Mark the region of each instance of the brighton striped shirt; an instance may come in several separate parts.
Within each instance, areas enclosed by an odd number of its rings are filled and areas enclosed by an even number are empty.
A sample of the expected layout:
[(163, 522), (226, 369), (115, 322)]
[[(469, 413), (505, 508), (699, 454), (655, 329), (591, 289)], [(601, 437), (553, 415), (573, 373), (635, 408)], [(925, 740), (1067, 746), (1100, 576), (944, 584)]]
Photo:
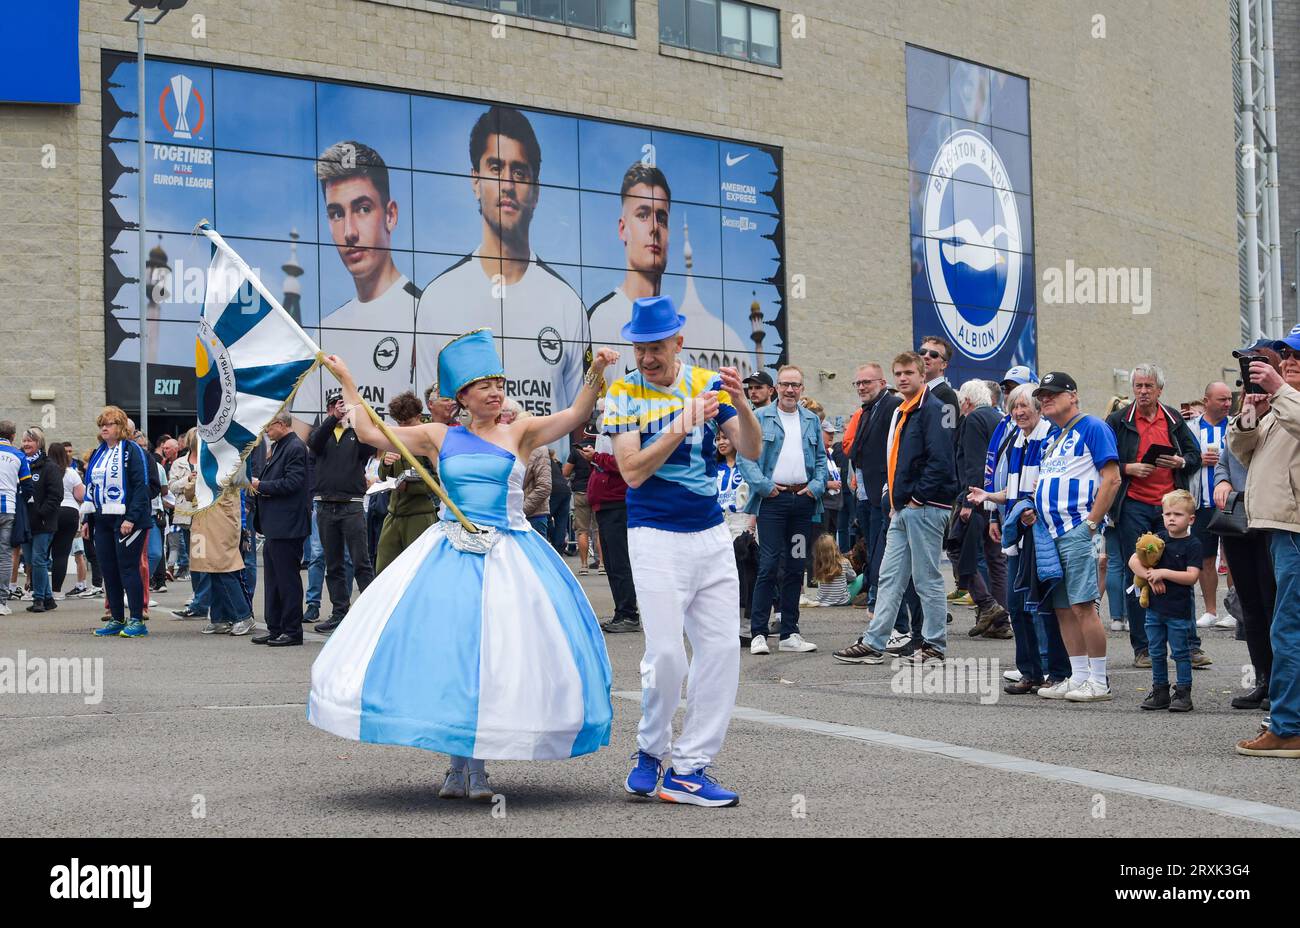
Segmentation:
[(1087, 518), (1101, 483), (1100, 470), (1107, 463), (1118, 460), (1115, 434), (1105, 422), (1093, 416), (1081, 416), (1063, 436), (1061, 427), (1053, 425), (1046, 436), (1035, 495), (1035, 508), (1045, 521), (1052, 537), (1058, 538), (1082, 524)]
[[(1209, 423), (1201, 416), (1196, 421), (1201, 452), (1212, 449), (1221, 452), (1225, 445), (1228, 422), (1227, 416), (1217, 425)], [(1200, 496), (1197, 505), (1201, 508), (1209, 508), (1214, 505), (1213, 496), (1215, 482), (1213, 466), (1203, 466)]]

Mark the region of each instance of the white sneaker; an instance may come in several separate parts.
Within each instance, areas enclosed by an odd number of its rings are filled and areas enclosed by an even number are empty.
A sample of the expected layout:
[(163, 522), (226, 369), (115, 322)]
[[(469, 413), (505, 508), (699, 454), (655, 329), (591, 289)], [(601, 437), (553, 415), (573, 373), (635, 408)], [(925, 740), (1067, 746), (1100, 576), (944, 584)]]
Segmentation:
[(1214, 623), (1214, 627), (1224, 629), (1235, 629), (1237, 625), (1237, 620), (1232, 616), (1226, 614)]
[(902, 633), (893, 631), (886, 645), (886, 650), (893, 648), (902, 648), (911, 643), (911, 637), (910, 633)]
[(794, 633), (787, 638), (780, 640), (778, 646), (778, 651), (803, 652), (811, 652), (817, 650), (817, 645), (813, 643), (805, 641), (798, 633)]
[(1216, 613), (1206, 612), (1197, 620), (1196, 625), (1199, 628), (1207, 628), (1215, 626), (1218, 619)]
[(750, 649), (752, 655), (767, 655), (771, 653), (765, 636), (760, 635), (756, 635), (752, 638)]
[(799, 601), (799, 606), (803, 607), (818, 606), (818, 600), (810, 598), (807, 595), (801, 594)]
[(0, 615), (11, 615), (12, 611), (4, 601), (0, 601)]
[(1018, 669), (1012, 669), (1004, 672), (1003, 675), (1004, 679), (1009, 682), (1019, 682), (1023, 676)]
[(65, 600), (67, 594), (60, 592), (52, 592), (52, 598), (56, 601), (61, 601)]
[(153, 608), (158, 606), (159, 604), (157, 601), (151, 598), (147, 604), (148, 608)]
[(103, 595), (103, 587), (92, 587), (84, 589), (76, 594), (78, 598), (87, 598), (85, 599), (95, 598)]
[(1077, 702), (1084, 702), (1107, 701), (1113, 699), (1109, 685), (1104, 685), (1091, 678), (1080, 686), (1069, 691), (1064, 696), (1065, 700)]
[(1122, 632), (1125, 628), (1124, 622), (1119, 619), (1113, 619), (1110, 624), (1110, 630), (1114, 632)]
[(1066, 679), (1050, 687), (1041, 687), (1038, 691), (1037, 695), (1043, 698), (1050, 699), (1064, 699), (1069, 692), (1074, 688), (1071, 677)]

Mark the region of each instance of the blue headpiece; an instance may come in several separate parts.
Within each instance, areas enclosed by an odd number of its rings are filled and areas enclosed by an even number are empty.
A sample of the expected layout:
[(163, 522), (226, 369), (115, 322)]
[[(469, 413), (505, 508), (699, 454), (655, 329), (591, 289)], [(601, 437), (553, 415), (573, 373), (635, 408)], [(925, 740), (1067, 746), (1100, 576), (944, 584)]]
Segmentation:
[(455, 399), (460, 390), (477, 381), (492, 378), (505, 378), (504, 368), (497, 352), (491, 330), (487, 328), (482, 328), (453, 339), (438, 354), (437, 363), (439, 396), (450, 399)]

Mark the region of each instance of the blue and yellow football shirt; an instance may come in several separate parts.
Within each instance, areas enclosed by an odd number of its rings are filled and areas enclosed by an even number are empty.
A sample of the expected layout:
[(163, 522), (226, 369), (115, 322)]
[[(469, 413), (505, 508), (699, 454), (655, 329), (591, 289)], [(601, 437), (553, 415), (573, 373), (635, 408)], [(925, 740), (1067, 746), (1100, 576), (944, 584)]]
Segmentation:
[(720, 407), (716, 418), (694, 429), (641, 487), (627, 489), (628, 527), (646, 526), (674, 532), (696, 532), (723, 523), (723, 515), (717, 499), (715, 435), (721, 425), (738, 414), (717, 372), (682, 364), (678, 378), (670, 388), (646, 383), (639, 369), (609, 386), (602, 426), (604, 432), (611, 435), (636, 430), (640, 433), (642, 447), (647, 447), (674, 426), (689, 401), (707, 391), (718, 391)]

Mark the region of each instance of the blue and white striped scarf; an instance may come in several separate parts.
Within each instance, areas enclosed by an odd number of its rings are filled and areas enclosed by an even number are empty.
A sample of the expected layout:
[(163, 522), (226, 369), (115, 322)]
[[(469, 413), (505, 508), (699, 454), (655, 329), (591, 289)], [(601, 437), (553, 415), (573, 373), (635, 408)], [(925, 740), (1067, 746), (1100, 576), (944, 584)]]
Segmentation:
[[(105, 443), (100, 445), (89, 460), (87, 470), (89, 492), (80, 510), (86, 514), (121, 515), (126, 514), (126, 486), (125, 479), (126, 453), (125, 446), (132, 443), (122, 440), (110, 449)], [(101, 457), (104, 464), (100, 468)]]

